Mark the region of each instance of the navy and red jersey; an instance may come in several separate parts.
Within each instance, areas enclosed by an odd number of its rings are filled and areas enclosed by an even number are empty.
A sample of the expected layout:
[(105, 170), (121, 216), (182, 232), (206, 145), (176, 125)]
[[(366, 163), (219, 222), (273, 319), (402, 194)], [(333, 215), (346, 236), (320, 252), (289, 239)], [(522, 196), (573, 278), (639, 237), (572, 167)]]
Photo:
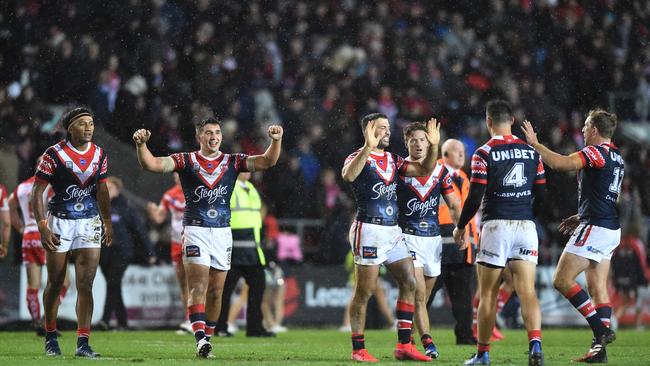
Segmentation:
[[(357, 207), (356, 220), (362, 222), (387, 226), (397, 225), (398, 217), (397, 192), (397, 183), (398, 175), (403, 175), (408, 163), (401, 157), (388, 151), (381, 154), (371, 153), (368, 158), (360, 174), (351, 184)], [(360, 150), (358, 150), (346, 157), (345, 165), (357, 156)]]
[[(398, 155), (386, 151), (382, 154), (371, 153), (359, 176), (351, 183), (352, 189), (357, 205), (356, 221), (379, 225), (390, 226), (397, 225), (397, 176), (405, 173), (408, 162)], [(360, 148), (345, 159), (345, 165), (359, 154)]]
[(592, 225), (600, 226), (613, 230), (620, 229), (617, 211), (615, 207), (620, 191), (624, 175), (624, 162), (617, 147), (610, 143), (605, 143), (598, 145), (590, 145), (577, 152), (582, 160), (584, 168), (578, 172), (578, 190), (579, 194), (578, 211), (581, 222)]
[(229, 227), (231, 213), (230, 208), (230, 200), (237, 177), (239, 173), (247, 171), (246, 166), (247, 154), (222, 154), (213, 159), (206, 158), (198, 152), (177, 153), (170, 155), (176, 165), (174, 170), (179, 173), (181, 184), (185, 198), (185, 207), (183, 219), (183, 226), (220, 227)]
[(487, 185), (483, 200), (482, 222), (498, 219), (519, 220), (530, 220), (534, 218), (532, 207), (532, 201), (534, 197), (533, 188), (537, 184), (545, 184), (545, 171), (539, 154), (529, 145), (524, 141), (512, 135), (506, 136), (495, 136), (473, 154), (471, 164), (471, 183)]
[(48, 205), (49, 212), (54, 216), (65, 219), (82, 219), (91, 218), (99, 215), (96, 196), (97, 192), (97, 184), (105, 181), (107, 177), (107, 157), (103, 149), (91, 142), (85, 152), (79, 151), (66, 141), (62, 141), (46, 149), (35, 175), (37, 181), (51, 184), (54, 194)]
[(432, 237), (440, 235), (438, 216), (438, 209), (441, 197), (441, 193), (446, 195), (454, 192), (451, 175), (443, 164), (437, 163), (431, 175), (424, 177), (407, 177), (399, 175), (398, 186), (399, 225), (404, 233), (412, 235)]

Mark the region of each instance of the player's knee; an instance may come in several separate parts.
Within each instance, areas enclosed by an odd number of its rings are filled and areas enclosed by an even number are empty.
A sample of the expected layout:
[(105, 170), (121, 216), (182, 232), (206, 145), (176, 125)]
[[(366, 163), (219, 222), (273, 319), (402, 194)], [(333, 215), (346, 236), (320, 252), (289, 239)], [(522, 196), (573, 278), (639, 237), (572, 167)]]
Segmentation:
[(369, 287), (363, 287), (357, 286), (354, 293), (353, 300), (355, 301), (364, 303), (368, 301), (372, 295), (374, 289)]
[(556, 274), (553, 279), (553, 285), (555, 289), (562, 293), (566, 292), (568, 289), (569, 285), (569, 281), (565, 278)]
[(210, 300), (215, 301), (220, 301), (222, 296), (223, 288), (219, 288), (216, 287), (208, 289), (207, 294), (207, 296)]
[(51, 290), (58, 292), (63, 287), (64, 283), (64, 279), (62, 278), (48, 278), (47, 285)]

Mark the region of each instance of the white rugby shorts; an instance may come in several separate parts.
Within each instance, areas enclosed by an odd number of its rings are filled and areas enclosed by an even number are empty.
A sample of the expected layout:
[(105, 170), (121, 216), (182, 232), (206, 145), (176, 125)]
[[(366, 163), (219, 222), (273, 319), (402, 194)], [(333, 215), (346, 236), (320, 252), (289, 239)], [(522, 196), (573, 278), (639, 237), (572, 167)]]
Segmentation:
[(201, 264), (218, 270), (227, 271), (231, 268), (232, 243), (232, 235), (230, 227), (214, 228), (209, 227), (185, 226), (182, 235), (182, 257), (183, 263)]
[(565, 247), (564, 251), (598, 262), (611, 259), (613, 252), (620, 243), (621, 235), (621, 229), (613, 230), (598, 226), (581, 223), (574, 231), (572, 235), (569, 239)]
[(504, 220), (499, 219), (488, 221), (483, 224), (480, 237), (480, 249), (477, 255), (477, 262), (491, 265), (499, 267), (505, 267), (506, 263), (511, 259), (524, 260), (537, 264), (538, 260), (538, 238), (535, 223), (530, 220)]
[(103, 229), (103, 225), (99, 215), (92, 218), (84, 219), (65, 219), (50, 215), (48, 219), (48, 226), (52, 232), (57, 236), (60, 242), (55, 252), (61, 253), (77, 249), (94, 248), (98, 249), (101, 248), (101, 244)]
[(440, 235), (432, 237), (418, 236), (408, 234), (404, 234), (406, 245), (414, 261), (414, 267), (422, 267), (423, 269), (424, 276), (429, 277), (436, 277), (440, 275), (441, 271), (442, 247), (442, 239)]
[(404, 242), (404, 236), (398, 225), (386, 226), (354, 221), (350, 229), (349, 238), (354, 256), (354, 263), (360, 265), (372, 265), (389, 264), (411, 256)]

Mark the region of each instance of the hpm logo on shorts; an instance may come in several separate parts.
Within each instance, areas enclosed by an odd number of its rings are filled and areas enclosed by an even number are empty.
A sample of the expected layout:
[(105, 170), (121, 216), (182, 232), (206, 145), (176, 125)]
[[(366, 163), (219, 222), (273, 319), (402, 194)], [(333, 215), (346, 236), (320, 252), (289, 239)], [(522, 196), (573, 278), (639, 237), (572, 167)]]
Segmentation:
[(378, 258), (377, 249), (376, 247), (369, 247), (366, 246), (362, 247), (362, 257), (365, 258), (370, 259), (374, 259)]
[(528, 249), (522, 248), (519, 249), (519, 253), (520, 255), (536, 257), (538, 256), (538, 252), (539, 251), (535, 250)]

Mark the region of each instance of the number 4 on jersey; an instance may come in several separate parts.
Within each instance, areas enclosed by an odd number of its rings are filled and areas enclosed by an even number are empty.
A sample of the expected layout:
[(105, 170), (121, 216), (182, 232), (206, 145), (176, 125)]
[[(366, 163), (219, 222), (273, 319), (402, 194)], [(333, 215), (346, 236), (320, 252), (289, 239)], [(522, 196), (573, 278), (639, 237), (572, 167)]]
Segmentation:
[(506, 175), (503, 180), (503, 186), (512, 186), (516, 188), (524, 186), (527, 182), (527, 178), (524, 174), (524, 163), (520, 162), (514, 164), (514, 165)]

